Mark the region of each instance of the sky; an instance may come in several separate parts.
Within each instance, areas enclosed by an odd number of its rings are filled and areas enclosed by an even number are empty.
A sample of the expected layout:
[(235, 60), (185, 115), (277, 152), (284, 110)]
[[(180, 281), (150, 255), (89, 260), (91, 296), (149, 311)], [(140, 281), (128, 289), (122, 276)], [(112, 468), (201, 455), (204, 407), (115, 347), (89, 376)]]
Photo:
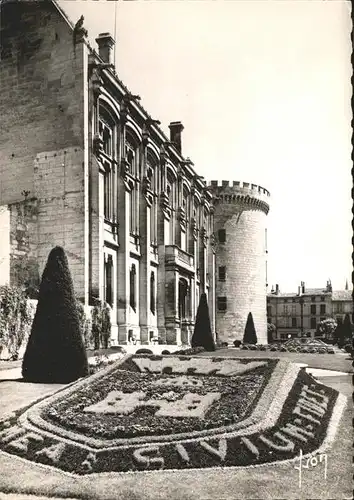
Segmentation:
[(351, 287), (352, 188), (351, 167), (351, 78), (350, 3), (339, 0), (141, 0), (136, 1), (78, 0), (59, 0), (60, 4), (74, 24), (83, 13), (91, 47), (96, 47), (95, 39), (99, 33), (109, 32), (116, 37), (115, 58), (117, 74), (132, 92), (141, 96), (143, 106), (152, 117), (161, 121), (161, 127), (168, 136), (168, 123), (181, 120), (184, 126), (182, 147), (184, 156), (191, 158), (198, 174), (209, 180), (238, 180), (260, 185), (271, 191), (270, 211), (267, 217), (268, 237), (268, 277), (269, 289), (278, 282), (281, 292), (296, 291), (301, 280), (309, 287), (323, 287), (330, 278), (334, 289), (344, 289), (346, 279)]

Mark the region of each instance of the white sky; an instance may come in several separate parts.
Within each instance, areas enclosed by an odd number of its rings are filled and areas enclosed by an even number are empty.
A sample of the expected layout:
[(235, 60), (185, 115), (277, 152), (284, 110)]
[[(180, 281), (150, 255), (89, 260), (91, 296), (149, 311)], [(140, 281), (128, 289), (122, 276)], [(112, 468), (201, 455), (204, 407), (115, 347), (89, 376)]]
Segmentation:
[(166, 134), (171, 121), (181, 120), (185, 127), (183, 134), (183, 154), (191, 158), (198, 173), (208, 180), (217, 179), (239, 180), (262, 185), (271, 192), (271, 209), (268, 216), (268, 284), (279, 283), (281, 291), (295, 291), (302, 280), (310, 287), (322, 287), (330, 277), (335, 289), (343, 289), (347, 278), (351, 285), (351, 206), (351, 138), (350, 79), (351, 73), (350, 4), (339, 0), (194, 0), (154, 1), (60, 0), (60, 4), (74, 23), (83, 14), (91, 45), (96, 48), (94, 40), (100, 32), (110, 32), (114, 37), (114, 13), (116, 8), (116, 69), (119, 76), (132, 92), (141, 96), (143, 106), (154, 118), (159, 119)]

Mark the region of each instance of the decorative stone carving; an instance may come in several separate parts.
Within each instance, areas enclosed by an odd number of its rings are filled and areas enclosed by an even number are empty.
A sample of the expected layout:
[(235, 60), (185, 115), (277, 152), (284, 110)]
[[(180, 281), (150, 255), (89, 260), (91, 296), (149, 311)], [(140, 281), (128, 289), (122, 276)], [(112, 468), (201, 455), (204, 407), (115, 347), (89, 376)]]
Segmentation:
[(93, 138), (93, 152), (95, 156), (99, 159), (100, 159), (101, 155), (103, 152), (103, 141), (100, 135), (99, 134), (95, 134)]

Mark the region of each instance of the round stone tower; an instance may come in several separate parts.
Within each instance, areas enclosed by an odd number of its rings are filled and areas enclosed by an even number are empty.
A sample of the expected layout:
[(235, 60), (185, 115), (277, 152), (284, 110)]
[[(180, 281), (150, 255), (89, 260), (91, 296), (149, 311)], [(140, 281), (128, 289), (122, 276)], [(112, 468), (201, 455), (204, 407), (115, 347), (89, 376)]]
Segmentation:
[(214, 233), (216, 240), (216, 330), (218, 340), (232, 343), (236, 338), (242, 341), (248, 315), (252, 312), (258, 343), (267, 343), (266, 285), (266, 257), (267, 251), (266, 244), (266, 216), (269, 210), (269, 191), (255, 184), (243, 183), (235, 181), (230, 186), (229, 181), (222, 181), (221, 185), (216, 181), (212, 181), (208, 189), (214, 194)]

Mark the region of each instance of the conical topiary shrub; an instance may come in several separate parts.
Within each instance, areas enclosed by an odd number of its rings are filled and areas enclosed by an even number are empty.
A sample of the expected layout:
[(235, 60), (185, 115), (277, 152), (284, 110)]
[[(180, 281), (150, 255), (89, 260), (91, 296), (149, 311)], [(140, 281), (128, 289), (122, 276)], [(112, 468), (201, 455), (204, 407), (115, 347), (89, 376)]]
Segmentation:
[(79, 316), (74, 293), (73, 284), (69, 270), (67, 258), (62, 247), (55, 247), (50, 253), (44, 270), (40, 287), (37, 308), (22, 365), (22, 377), (29, 382), (56, 383), (68, 383), (88, 374), (88, 366), (87, 357), (80, 329)]
[(251, 311), (248, 315), (248, 316), (245, 328), (243, 340), (243, 343), (248, 344), (257, 344), (257, 337), (252, 314)]
[(215, 351), (215, 345), (211, 329), (210, 319), (207, 300), (205, 292), (201, 295), (196, 318), (193, 336), (192, 335), (191, 343), (192, 347), (203, 347), (207, 351)]

